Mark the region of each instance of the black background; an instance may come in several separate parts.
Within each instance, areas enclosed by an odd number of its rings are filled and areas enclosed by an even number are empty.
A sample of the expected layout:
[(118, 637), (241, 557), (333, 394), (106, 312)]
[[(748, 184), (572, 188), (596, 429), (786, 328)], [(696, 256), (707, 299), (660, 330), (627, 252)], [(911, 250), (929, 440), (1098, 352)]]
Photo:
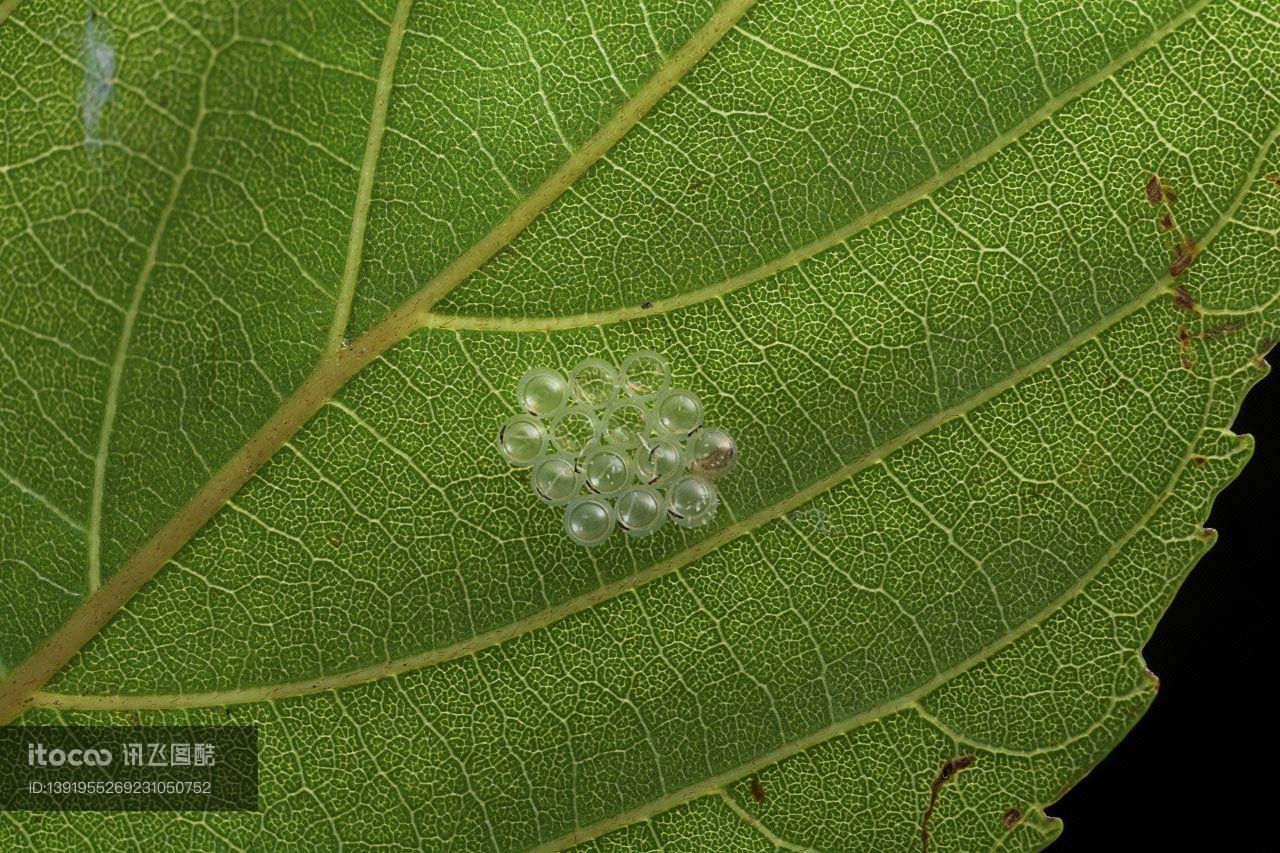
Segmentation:
[(1245, 850), (1275, 849), (1267, 802), (1272, 796), (1270, 777), (1280, 759), (1268, 737), (1275, 714), (1275, 576), (1278, 560), (1270, 551), (1277, 534), (1276, 478), (1280, 470), (1280, 375), (1275, 371), (1249, 392), (1233, 430), (1255, 436), (1254, 455), (1239, 478), (1218, 496), (1206, 526), (1218, 529), (1219, 541), (1192, 571), (1143, 652), (1149, 669), (1161, 679), (1154, 705), (1119, 746), (1103, 762), (1046, 812), (1065, 821), (1063, 831), (1052, 851)]

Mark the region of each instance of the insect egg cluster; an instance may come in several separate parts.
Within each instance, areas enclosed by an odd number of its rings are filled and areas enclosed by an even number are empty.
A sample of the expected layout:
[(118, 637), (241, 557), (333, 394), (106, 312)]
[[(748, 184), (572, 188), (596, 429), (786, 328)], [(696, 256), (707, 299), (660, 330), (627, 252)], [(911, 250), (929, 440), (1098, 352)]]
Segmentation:
[(511, 465), (529, 469), (529, 484), (535, 497), (546, 504), (563, 508), (563, 528), (572, 542), (589, 547), (604, 543), (618, 527), (631, 537), (649, 536), (669, 521), (690, 529), (710, 522), (720, 503), (714, 481), (730, 472), (738, 454), (734, 440), (725, 430), (704, 425), (704, 405), (694, 392), (671, 387), (669, 362), (660, 354), (641, 350), (629, 356), (618, 367), (599, 359), (584, 359), (566, 375), (549, 367), (534, 367), (519, 379), (515, 397), (521, 412), (505, 421), (498, 434), (498, 449)]

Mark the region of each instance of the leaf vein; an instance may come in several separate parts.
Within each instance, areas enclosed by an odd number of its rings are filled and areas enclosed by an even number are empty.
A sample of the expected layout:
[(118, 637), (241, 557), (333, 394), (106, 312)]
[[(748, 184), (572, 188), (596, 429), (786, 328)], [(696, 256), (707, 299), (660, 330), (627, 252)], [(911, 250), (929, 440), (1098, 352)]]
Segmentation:
[(393, 85), (394, 72), (413, 0), (400, 0), (390, 29), (377, 84), (366, 145), (360, 171), (356, 200), (351, 223), (346, 260), (324, 356), (326, 361), (339, 350), (346, 335), (363, 253), (363, 248), (377, 169)]
[(537, 332), (600, 326), (667, 313), (723, 296), (797, 265), (886, 219), (906, 207), (928, 196), (1016, 142), (1067, 104), (1110, 79), (1117, 72), (1190, 20), (1207, 4), (1208, 0), (1201, 0), (1116, 58), (1094, 74), (1045, 102), (1040, 108), (983, 147), (891, 200), (806, 244), (751, 269), (686, 293), (649, 302), (649, 307), (631, 306), (557, 317), (488, 317), (423, 311), (421, 322), (424, 327), (474, 331)]
[(197, 112), (191, 128), (182, 166), (173, 179), (168, 199), (159, 216), (153, 238), (148, 247), (125, 313), (116, 349), (111, 364), (103, 415), (95, 457), (88, 526), (88, 553), (87, 584), (90, 595), (101, 586), (101, 528), (110, 442), (118, 409), (119, 394), (134, 328), (148, 283), (157, 263), (160, 247), (186, 178), (192, 172), (201, 125), (206, 115), (207, 86), (217, 55), (212, 52), (199, 82)]

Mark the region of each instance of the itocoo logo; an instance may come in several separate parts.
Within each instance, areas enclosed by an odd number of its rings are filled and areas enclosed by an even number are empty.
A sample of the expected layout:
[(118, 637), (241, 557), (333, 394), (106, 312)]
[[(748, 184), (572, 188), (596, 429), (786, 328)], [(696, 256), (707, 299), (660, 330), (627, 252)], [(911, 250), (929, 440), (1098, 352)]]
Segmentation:
[(105, 749), (74, 749), (48, 748), (42, 743), (28, 744), (28, 765), (46, 767), (79, 766), (109, 766), (113, 760), (112, 751)]

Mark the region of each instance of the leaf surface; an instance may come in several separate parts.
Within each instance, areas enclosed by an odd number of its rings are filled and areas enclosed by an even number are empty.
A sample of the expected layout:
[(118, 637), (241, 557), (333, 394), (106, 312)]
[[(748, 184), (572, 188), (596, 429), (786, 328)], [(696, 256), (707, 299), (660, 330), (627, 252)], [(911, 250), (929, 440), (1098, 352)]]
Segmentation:
[[(0, 673), (19, 722), (255, 722), (263, 729), (263, 812), (250, 815), (4, 815), (3, 847), (178, 843), (190, 847), (381, 845), (436, 849), (1040, 849), (1059, 831), (1041, 812), (1121, 738), (1154, 695), (1139, 651), (1180, 580), (1213, 540), (1200, 524), (1251, 446), (1227, 428), (1277, 335), (1280, 270), (1280, 12), (1272, 2), (1020, 4), (620, 3), (450, 7), (406, 2), (215, 10), (102, 4), (90, 17), (33, 2), (0, 4), (0, 382)], [(580, 550), (492, 447), (521, 372), (658, 349), (743, 451), (712, 526)], [(1150, 206), (1143, 187), (1155, 173), (1177, 198)], [(1169, 273), (1184, 238), (1197, 248), (1185, 274)]]

